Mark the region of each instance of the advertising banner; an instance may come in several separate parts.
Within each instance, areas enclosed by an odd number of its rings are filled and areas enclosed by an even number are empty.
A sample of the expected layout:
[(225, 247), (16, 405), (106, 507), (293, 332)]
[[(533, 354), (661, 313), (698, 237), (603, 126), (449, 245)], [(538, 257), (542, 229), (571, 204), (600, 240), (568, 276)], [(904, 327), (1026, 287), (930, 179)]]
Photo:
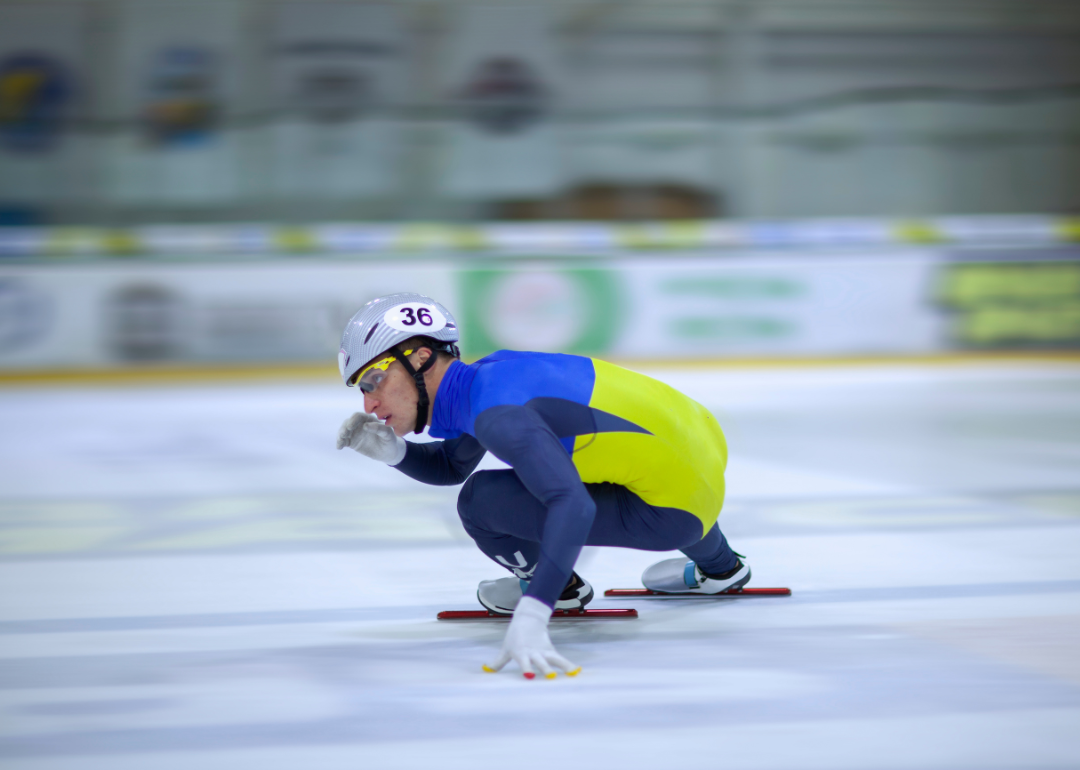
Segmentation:
[(928, 353), (941, 349), (943, 320), (926, 299), (934, 278), (935, 260), (931, 253), (915, 251), (876, 255), (872, 261), (848, 256), (804, 258), (787, 255), (749, 255), (719, 260), (657, 258), (604, 262), (589, 270), (540, 265), (464, 271), (461, 283), (465, 310), (463, 347), (470, 355), (479, 356), (501, 347), (601, 354), (621, 358), (711, 359), (728, 356), (844, 356)]
[(116, 85), (119, 116), (126, 127), (112, 138), (110, 189), (115, 203), (131, 205), (150, 203), (208, 205), (227, 202), (237, 197), (239, 152), (244, 137), (226, 125), (230, 112), (235, 109), (242, 90), (239, 54), (242, 38), (241, 4), (233, 0), (175, 0), (151, 3), (130, 0), (123, 6), (120, 55), (117, 59)]
[(38, 205), (81, 198), (88, 193), (88, 138), (72, 131), (74, 118), (86, 115), (86, 32), (87, 8), (86, 4), (0, 4), (0, 202), (9, 205)]
[(500, 198), (530, 198), (548, 196), (561, 187), (559, 131), (550, 121), (550, 114), (565, 87), (565, 74), (553, 35), (551, 7), (538, 3), (527, 5), (463, 5), (455, 14), (455, 30), (449, 43), (444, 67), (443, 94), (460, 108), (457, 121), (447, 128), (446, 164), (441, 174), (442, 192), (450, 196), (487, 199)]
[(400, 175), (401, 127), (388, 117), (387, 108), (401, 103), (406, 87), (407, 40), (399, 6), (338, 2), (290, 2), (275, 6), (271, 49), (277, 119), (272, 129), (273, 193), (282, 197), (344, 198), (390, 193)]
[(415, 262), (402, 267), (381, 267), (325, 262), (306, 262), (302, 264), (162, 265), (91, 265), (56, 267), (6, 267), (0, 270), (0, 370), (105, 367), (151, 362), (334, 362), (345, 323), (369, 298), (405, 290), (427, 292), (454, 308), (459, 304), (451, 267), (441, 263)]
[(466, 355), (476, 358), (502, 348), (585, 354), (610, 351), (616, 345), (626, 308), (627, 292), (617, 271), (606, 265), (594, 268), (569, 268), (547, 267), (464, 270), (460, 276), (462, 311), (460, 322), (463, 336), (462, 347)]

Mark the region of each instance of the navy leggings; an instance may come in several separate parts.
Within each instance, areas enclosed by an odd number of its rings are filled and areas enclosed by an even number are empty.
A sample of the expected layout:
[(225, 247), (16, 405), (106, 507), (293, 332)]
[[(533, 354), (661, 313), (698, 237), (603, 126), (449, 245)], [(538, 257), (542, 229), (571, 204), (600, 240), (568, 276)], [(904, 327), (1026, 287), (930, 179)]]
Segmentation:
[[(624, 486), (609, 483), (585, 484), (596, 505), (596, 514), (585, 545), (623, 547), (649, 551), (680, 550), (706, 573), (719, 574), (736, 567), (737, 559), (717, 525), (713, 525), (703, 537), (701, 520), (684, 510), (651, 506)], [(458, 512), (465, 529), (487, 556), (512, 571), (520, 578), (528, 579), (536, 567), (547, 516), (547, 508), (527, 490), (512, 470), (477, 471), (465, 482), (458, 499)]]

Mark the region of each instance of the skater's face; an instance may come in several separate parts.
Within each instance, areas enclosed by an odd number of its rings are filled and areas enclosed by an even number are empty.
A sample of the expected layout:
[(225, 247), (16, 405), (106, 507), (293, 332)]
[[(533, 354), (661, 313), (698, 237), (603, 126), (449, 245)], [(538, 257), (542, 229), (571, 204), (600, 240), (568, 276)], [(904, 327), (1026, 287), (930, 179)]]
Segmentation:
[[(386, 375), (373, 391), (364, 393), (364, 410), (373, 414), (392, 428), (398, 436), (404, 437), (415, 428), (419, 395), (415, 383), (400, 362), (394, 361), (386, 370)], [(421, 349), (409, 356), (411, 364), (418, 368), (428, 358), (429, 350)]]

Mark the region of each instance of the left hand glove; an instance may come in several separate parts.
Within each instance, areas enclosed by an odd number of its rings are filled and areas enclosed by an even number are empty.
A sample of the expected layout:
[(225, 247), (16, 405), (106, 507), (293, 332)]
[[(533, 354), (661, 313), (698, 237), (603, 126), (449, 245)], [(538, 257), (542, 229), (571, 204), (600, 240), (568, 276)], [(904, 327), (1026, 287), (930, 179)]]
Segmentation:
[(379, 420), (374, 414), (359, 412), (354, 414), (343, 423), (339, 431), (336, 445), (339, 450), (347, 446), (364, 455), (392, 466), (398, 464), (404, 459), (407, 449), (407, 442), (396, 435), (392, 428)]
[(558, 675), (552, 666), (562, 669), (568, 676), (576, 676), (582, 669), (557, 653), (550, 640), (547, 627), (552, 612), (550, 608), (535, 598), (524, 596), (518, 601), (499, 656), (492, 664), (483, 666), (484, 670), (491, 673), (499, 671), (512, 659), (518, 664), (527, 680), (535, 677), (534, 667), (539, 668), (546, 678), (553, 679)]

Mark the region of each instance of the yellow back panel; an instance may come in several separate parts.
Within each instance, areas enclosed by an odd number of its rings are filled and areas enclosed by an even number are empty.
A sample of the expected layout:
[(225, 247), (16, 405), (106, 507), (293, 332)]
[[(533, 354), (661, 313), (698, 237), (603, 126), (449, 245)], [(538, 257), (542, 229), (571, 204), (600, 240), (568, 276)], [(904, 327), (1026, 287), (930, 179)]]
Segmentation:
[(651, 433), (606, 433), (578, 436), (575, 442), (573, 460), (584, 482), (615, 482), (627, 487), (651, 505), (683, 509), (702, 519), (703, 533), (715, 522), (723, 503), (727, 447), (723, 433), (716, 419), (701, 405), (667, 385), (646, 376), (594, 359), (595, 383), (589, 406), (610, 413), (634, 423)]

